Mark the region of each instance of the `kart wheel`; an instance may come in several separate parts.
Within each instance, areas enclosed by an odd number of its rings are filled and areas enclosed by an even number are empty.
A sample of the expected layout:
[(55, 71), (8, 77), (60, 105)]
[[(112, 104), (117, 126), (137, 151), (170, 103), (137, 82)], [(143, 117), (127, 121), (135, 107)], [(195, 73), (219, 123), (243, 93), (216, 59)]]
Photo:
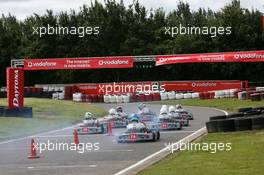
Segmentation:
[(190, 120), (188, 118), (187, 122), (187, 126), (191, 125), (190, 124)]
[(152, 133), (153, 138), (152, 139), (153, 142), (157, 141), (156, 140), (156, 134), (154, 133)]
[(160, 133), (161, 132), (157, 131), (157, 140), (161, 139), (160, 138)]

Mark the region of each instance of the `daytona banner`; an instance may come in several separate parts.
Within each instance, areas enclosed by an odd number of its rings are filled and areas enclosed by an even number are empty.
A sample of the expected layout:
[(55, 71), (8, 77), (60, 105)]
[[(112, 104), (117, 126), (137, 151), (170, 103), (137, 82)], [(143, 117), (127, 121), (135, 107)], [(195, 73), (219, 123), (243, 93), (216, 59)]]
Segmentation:
[(19, 108), (23, 107), (24, 99), (24, 69), (22, 68), (7, 68), (6, 71), (7, 90), (8, 108), (10, 109)]
[(25, 59), (24, 62), (24, 69), (27, 70), (50, 70), (69, 69), (89, 69), (110, 68), (132, 68), (133, 66), (133, 58), (131, 57), (107, 57), (105, 58), (68, 58), (48, 59)]
[(194, 54), (182, 54), (176, 55), (158, 56), (155, 58), (156, 62), (156, 66), (171, 64), (186, 63), (201, 63), (220, 62), (263, 62), (264, 60), (264, 51), (262, 50), (260, 51), (256, 51), (236, 52), (214, 53)]

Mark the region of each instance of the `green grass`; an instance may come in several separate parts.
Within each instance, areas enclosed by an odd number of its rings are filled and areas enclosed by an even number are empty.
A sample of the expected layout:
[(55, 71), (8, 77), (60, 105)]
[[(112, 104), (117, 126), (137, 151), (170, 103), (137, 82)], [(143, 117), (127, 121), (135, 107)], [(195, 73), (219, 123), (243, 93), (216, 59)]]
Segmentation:
[(256, 131), (241, 132), (227, 133), (221, 133), (209, 134), (197, 142), (204, 143), (231, 143), (232, 150), (228, 151), (219, 151), (214, 154), (209, 151), (181, 151), (176, 154), (172, 154), (168, 156), (164, 159), (140, 172), (138, 175), (173, 175), (177, 174), (186, 175), (194, 175), (198, 174), (205, 175), (251, 175), (263, 175), (264, 169), (264, 153), (263, 149), (264, 145), (264, 130), (256, 132)]
[(247, 107), (255, 107), (264, 106), (264, 102), (262, 101), (254, 101), (254, 102), (250, 100), (241, 100), (230, 98), (231, 99), (225, 98), (227, 99), (212, 99), (208, 100), (192, 99), (174, 100), (169, 100), (153, 102), (150, 103), (164, 104), (171, 105), (180, 104), (190, 106), (198, 106), (209, 107), (213, 107), (225, 110), (229, 112), (236, 112), (238, 108)]
[[(82, 120), (85, 112), (89, 111), (94, 113), (98, 116), (102, 116), (106, 114), (106, 111), (95, 106), (90, 104), (80, 103), (75, 103), (71, 101), (62, 101), (47, 99), (25, 98), (25, 106), (33, 107), (33, 118), (22, 118), (10, 117), (6, 118), (4, 117), (0, 117), (0, 140), (15, 138), (29, 135), (41, 132), (68, 126), (76, 123)], [(0, 99), (0, 106), (6, 106), (6, 99)]]

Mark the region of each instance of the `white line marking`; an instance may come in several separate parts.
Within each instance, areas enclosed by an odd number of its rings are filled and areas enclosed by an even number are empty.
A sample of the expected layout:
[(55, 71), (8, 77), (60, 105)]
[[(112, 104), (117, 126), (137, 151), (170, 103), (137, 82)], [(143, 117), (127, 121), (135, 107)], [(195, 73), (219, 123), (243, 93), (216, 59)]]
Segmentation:
[[(114, 174), (117, 175), (122, 175), (135, 168), (145, 163), (153, 158), (158, 155), (164, 152), (166, 153), (167, 150), (169, 155), (169, 151), (170, 147), (173, 147), (181, 142), (183, 143), (187, 141), (188, 142), (192, 141), (202, 135), (206, 133), (207, 132), (206, 127), (204, 127), (200, 129), (184, 138), (177, 142), (158, 151), (148, 156), (134, 164)], [(223, 110), (214, 108), (209, 108), (209, 106), (208, 109), (212, 109), (223, 112), (226, 115), (229, 113)], [(203, 107), (206, 108), (207, 108), (207, 107)]]
[(42, 169), (57, 168), (95, 168), (98, 166), (96, 165), (48, 165), (46, 166), (30, 166), (26, 168), (29, 169)]

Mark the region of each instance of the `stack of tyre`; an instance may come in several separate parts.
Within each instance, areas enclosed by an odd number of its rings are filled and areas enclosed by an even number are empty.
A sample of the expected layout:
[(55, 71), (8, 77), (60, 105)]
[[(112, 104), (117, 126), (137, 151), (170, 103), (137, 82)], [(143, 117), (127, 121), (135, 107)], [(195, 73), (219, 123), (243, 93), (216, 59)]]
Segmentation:
[(248, 108), (240, 108), (237, 113), (231, 113), (233, 114), (214, 116), (210, 117), (210, 121), (206, 122), (206, 126), (208, 133), (221, 132), (231, 132), (238, 131), (255, 130), (264, 129), (264, 107), (260, 107), (254, 108), (250, 107)]

